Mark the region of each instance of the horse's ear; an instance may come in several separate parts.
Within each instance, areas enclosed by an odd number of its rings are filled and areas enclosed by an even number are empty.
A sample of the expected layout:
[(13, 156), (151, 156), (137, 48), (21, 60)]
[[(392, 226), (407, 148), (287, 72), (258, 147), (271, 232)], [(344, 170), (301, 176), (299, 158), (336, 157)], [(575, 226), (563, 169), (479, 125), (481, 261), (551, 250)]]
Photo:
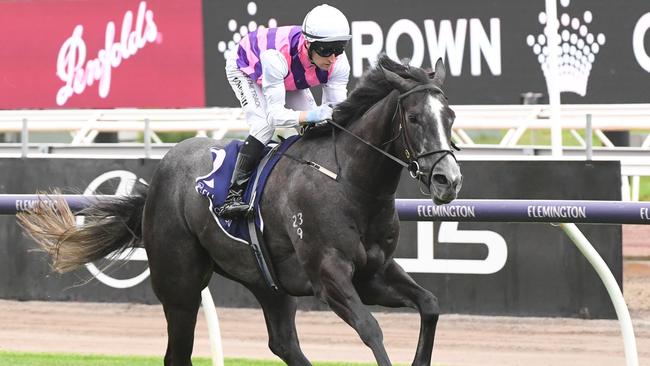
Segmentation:
[(403, 93), (412, 88), (408, 81), (397, 74), (381, 66), (382, 71), (385, 76), (386, 80), (396, 89)]
[(442, 86), (444, 82), (446, 75), (446, 71), (442, 58), (439, 58), (436, 63), (435, 68), (435, 70), (433, 74), (429, 73), (429, 77), (432, 78), (434, 84), (438, 86)]

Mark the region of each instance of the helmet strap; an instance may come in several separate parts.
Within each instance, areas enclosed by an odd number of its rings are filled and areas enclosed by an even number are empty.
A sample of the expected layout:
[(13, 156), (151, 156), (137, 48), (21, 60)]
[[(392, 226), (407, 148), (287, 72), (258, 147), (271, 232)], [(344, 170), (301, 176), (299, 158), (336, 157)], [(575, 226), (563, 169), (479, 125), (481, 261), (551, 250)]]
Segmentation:
[(309, 59), (311, 64), (316, 66), (316, 64), (314, 63), (312, 55), (314, 51), (311, 48), (312, 43), (310, 41), (309, 43), (309, 48), (306, 43), (305, 46), (306, 50), (307, 49)]

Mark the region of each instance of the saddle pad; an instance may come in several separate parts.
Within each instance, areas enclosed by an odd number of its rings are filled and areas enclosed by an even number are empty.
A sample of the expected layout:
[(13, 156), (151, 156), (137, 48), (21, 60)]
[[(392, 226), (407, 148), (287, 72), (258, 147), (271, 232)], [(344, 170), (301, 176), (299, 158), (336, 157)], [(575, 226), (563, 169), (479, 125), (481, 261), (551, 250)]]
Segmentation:
[[(250, 237), (246, 219), (232, 220), (226, 220), (217, 216), (215, 212), (224, 202), (227, 196), (238, 153), (244, 141), (234, 140), (222, 148), (214, 147), (210, 149), (212, 161), (212, 169), (209, 174), (196, 178), (195, 190), (210, 201), (209, 210), (218, 225), (224, 233), (233, 239), (245, 243), (250, 243)], [(264, 156), (259, 165), (250, 178), (244, 194), (244, 200), (253, 205), (256, 227), (263, 232), (263, 223), (259, 208), (259, 204), (267, 179), (275, 165), (284, 153), (300, 136), (294, 135), (271, 147), (266, 146)]]

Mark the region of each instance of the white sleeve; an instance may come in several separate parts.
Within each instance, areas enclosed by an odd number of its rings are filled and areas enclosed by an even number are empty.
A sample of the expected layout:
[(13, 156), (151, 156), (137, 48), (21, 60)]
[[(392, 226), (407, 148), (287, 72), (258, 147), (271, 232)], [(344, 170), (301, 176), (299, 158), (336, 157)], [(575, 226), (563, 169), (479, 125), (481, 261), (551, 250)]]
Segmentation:
[(344, 53), (338, 56), (327, 84), (323, 84), (322, 104), (326, 104), (326, 103), (335, 105), (346, 99), (347, 95), (347, 88), (350, 72), (350, 66), (346, 54)]
[(261, 53), (260, 57), (260, 61), (262, 68), (262, 89), (267, 105), (267, 123), (273, 127), (293, 127), (298, 126), (300, 112), (285, 108), (286, 90), (284, 84), (284, 79), (289, 73), (287, 62), (283, 56), (276, 50), (266, 50)]

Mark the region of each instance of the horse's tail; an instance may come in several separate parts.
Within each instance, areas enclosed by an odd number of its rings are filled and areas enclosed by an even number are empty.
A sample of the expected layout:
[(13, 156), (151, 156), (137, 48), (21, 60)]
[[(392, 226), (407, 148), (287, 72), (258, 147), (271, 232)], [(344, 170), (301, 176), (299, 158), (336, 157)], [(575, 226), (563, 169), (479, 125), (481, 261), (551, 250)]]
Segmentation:
[(29, 211), (23, 212), (17, 215), (19, 223), (26, 233), (38, 243), (43, 250), (51, 255), (53, 259), (53, 268), (60, 273), (71, 271), (84, 264), (104, 258), (112, 253), (116, 257), (128, 250), (133, 250), (142, 243), (142, 216), (147, 193), (147, 188), (143, 186), (135, 195), (98, 200), (77, 214), (86, 216), (83, 225), (77, 227), (75, 217), (65, 200), (61, 198), (53, 199), (54, 204), (46, 204), (42, 201)]

